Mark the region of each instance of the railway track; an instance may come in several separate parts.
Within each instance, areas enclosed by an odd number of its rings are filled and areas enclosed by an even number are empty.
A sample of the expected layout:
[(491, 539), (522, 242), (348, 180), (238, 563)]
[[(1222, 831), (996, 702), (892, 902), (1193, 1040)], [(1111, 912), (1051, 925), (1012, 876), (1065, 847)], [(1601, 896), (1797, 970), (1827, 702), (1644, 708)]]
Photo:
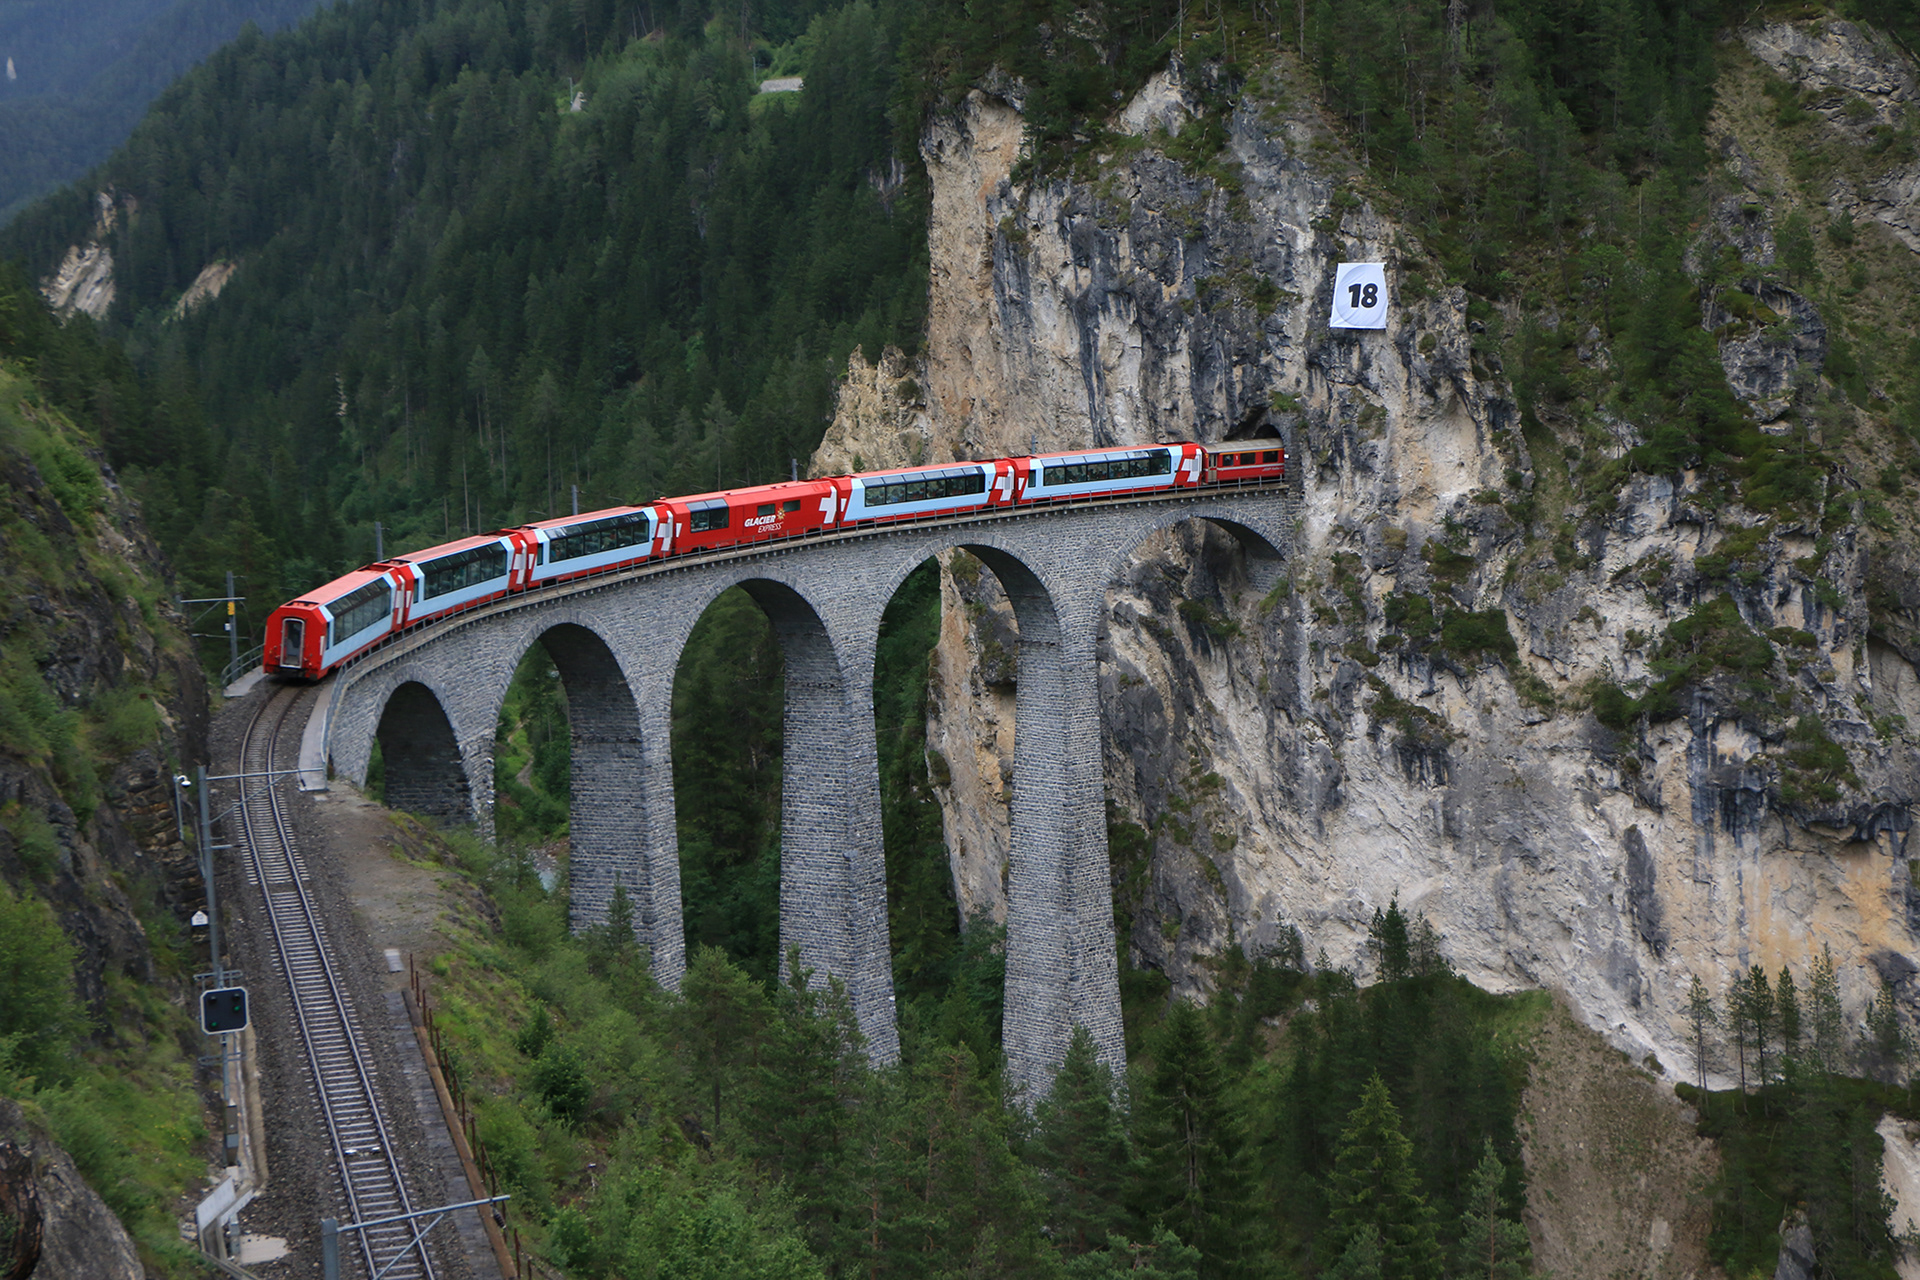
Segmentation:
[[(393, 1143), (371, 1081), (371, 1067), (351, 1000), (336, 974), (332, 950), (305, 883), (306, 873), (290, 831), (282, 793), (288, 778), (247, 778), (238, 810), (247, 875), (263, 892), (279, 964), (284, 973), (346, 1202), (346, 1221), (358, 1224), (413, 1212)], [(425, 1245), (414, 1241), (412, 1223), (396, 1222), (351, 1233), (341, 1240), (342, 1264), (357, 1256), (368, 1279), (378, 1275), (396, 1280), (434, 1280), (434, 1269)], [(241, 749), (242, 772), (265, 775), (286, 766), (275, 751), (283, 728), (301, 696), (298, 688), (276, 689), (248, 724)]]

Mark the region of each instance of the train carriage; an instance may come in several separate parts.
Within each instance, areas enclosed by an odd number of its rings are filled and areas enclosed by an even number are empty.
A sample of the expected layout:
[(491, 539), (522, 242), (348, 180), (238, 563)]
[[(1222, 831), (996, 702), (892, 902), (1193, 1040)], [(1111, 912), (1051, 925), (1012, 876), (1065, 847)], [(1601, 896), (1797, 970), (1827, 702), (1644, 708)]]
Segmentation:
[(1284, 453), (1278, 440), (1253, 440), (1207, 448), (1203, 483), (1259, 483), (1285, 477)]
[(393, 629), (396, 591), (392, 567), (382, 564), (358, 569), (274, 611), (267, 621), (263, 652), (263, 668), (273, 674), (311, 680), (384, 639)]
[(1044, 455), (1024, 459), (1024, 488), (1020, 498), (1026, 502), (1044, 502), (1192, 486), (1199, 482), (1206, 450), (1192, 443), (1170, 443), (1145, 447)]
[(827, 480), (789, 482), (675, 498), (661, 498), (655, 506), (672, 517), (671, 550), (676, 554), (819, 533), (838, 524), (839, 499), (834, 485)]
[(512, 534), (500, 533), (465, 538), (391, 559), (401, 591), (394, 626), (400, 630), (499, 598), (508, 592), (516, 542)]
[(845, 522), (889, 521), (963, 512), (1013, 503), (1014, 473), (1010, 460), (959, 463), (840, 477), (835, 482), (842, 492), (842, 517)]
[(613, 508), (529, 524), (505, 531), (514, 538), (515, 550), (510, 570), (509, 590), (518, 591), (592, 574), (623, 569), (668, 553), (671, 546), (672, 521), (670, 516), (650, 506)]

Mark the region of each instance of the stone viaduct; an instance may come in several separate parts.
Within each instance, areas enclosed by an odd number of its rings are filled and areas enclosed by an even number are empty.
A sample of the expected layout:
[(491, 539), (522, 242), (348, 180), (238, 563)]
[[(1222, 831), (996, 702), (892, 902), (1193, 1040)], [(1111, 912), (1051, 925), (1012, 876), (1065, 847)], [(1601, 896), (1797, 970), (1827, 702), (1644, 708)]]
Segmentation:
[(1240, 491), (1202, 491), (863, 530), (656, 565), (499, 602), (387, 645), (335, 674), (322, 728), (327, 759), (339, 774), (363, 784), (376, 738), (382, 747), (388, 801), (397, 807), (475, 820), (490, 830), (496, 721), (513, 674), (530, 645), (544, 643), (567, 692), (572, 734), (571, 923), (576, 929), (605, 921), (617, 883), (632, 901), (635, 931), (663, 985), (676, 986), (685, 964), (669, 725), (672, 681), (694, 623), (723, 590), (740, 585), (766, 613), (783, 648), (786, 675), (780, 937), (783, 951), (797, 945), (805, 967), (842, 979), (874, 1058), (897, 1057), (872, 690), (879, 619), (906, 576), (932, 555), (963, 547), (997, 574), (1013, 605), (1019, 636), (1003, 1040), (1015, 1081), (1035, 1097), (1047, 1088), (1076, 1023), (1087, 1025), (1108, 1064), (1124, 1069), (1107, 843), (1095, 646), (1104, 626), (1106, 592), (1143, 538), (1187, 520), (1212, 521), (1239, 540), (1253, 584), (1263, 591), (1279, 571), (1290, 544), (1291, 501), (1282, 487)]

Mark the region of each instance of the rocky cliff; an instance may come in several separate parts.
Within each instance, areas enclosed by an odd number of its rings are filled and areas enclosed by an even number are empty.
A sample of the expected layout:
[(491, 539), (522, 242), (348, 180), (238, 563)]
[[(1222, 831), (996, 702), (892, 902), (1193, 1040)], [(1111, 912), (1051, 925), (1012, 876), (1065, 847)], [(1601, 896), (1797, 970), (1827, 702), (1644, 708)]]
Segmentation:
[(81, 955), (75, 979), (80, 997), (98, 1014), (106, 1014), (110, 974), (147, 984), (157, 980), (142, 914), (160, 908), (182, 921), (199, 900), (195, 858), (179, 838), (172, 777), (182, 762), (204, 757), (208, 708), (207, 688), (166, 594), (166, 570), (136, 511), (83, 435), (0, 362), (0, 550), (10, 590), (0, 608), (0, 647), (7, 665), (0, 700), (8, 719), (0, 755), (0, 872), (21, 892), (36, 892), (51, 902)]
[[(1697, 475), (1619, 474), (1597, 501), (1569, 481), (1582, 462), (1619, 458), (1641, 438), (1635, 423), (1598, 417), (1524, 429), (1497, 335), (1523, 323), (1443, 286), (1415, 236), (1378, 204), (1358, 165), (1283, 59), (1236, 91), (1219, 155), (1200, 163), (1178, 141), (1203, 111), (1199, 71), (1173, 65), (1125, 107), (1112, 148), (1076, 176), (1023, 164), (1019, 86), (974, 91), (928, 129), (922, 150), (932, 181), (930, 334), (921, 364), (856, 362), (817, 470), (1190, 437), (1216, 442), (1278, 435), (1286, 444), (1300, 512), (1289, 583), (1262, 598), (1236, 594), (1232, 541), (1202, 526), (1144, 544), (1112, 591), (1101, 673), (1115, 890), (1132, 960), (1201, 995), (1222, 948), (1264, 949), (1297, 928), (1310, 958), (1364, 970), (1367, 921), (1392, 898), (1431, 921), (1453, 966), (1485, 988), (1550, 987), (1636, 1061), (1685, 1076), (1680, 1016), (1692, 975), (1718, 993), (1752, 963), (1797, 971), (1830, 946), (1850, 1009), (1862, 1008), (1885, 977), (1912, 1005), (1920, 895), (1908, 862), (1920, 703), (1913, 625), (1920, 594), (1905, 515), (1859, 484), (1880, 445), (1841, 408), (1819, 420), (1844, 462), (1823, 475), (1824, 512), (1803, 520), (1751, 509)], [(1831, 322), (1809, 294), (1764, 281), (1778, 231), (1798, 209), (1788, 153), (1754, 104), (1771, 75), (1827, 127), (1859, 138), (1819, 217), (1852, 209), (1861, 255), (1894, 282), (1913, 269), (1916, 190), (1900, 147), (1870, 155), (1875, 125), (1911, 132), (1913, 67), (1884, 41), (1842, 22), (1750, 30), (1715, 119), (1714, 221), (1695, 230), (1690, 262), (1731, 251), (1733, 284), (1702, 290), (1700, 324), (1717, 332), (1730, 384), (1762, 424), (1823, 404)], [(930, 735), (962, 910), (999, 910), (1012, 758), (1012, 618), (991, 576), (961, 556), (948, 566)], [(1326, 317), (1338, 261), (1385, 262), (1394, 307), (1385, 331), (1330, 330)], [(1597, 329), (1580, 344), (1581, 361), (1604, 371), (1611, 356)]]
[[(0, 573), (8, 587), (0, 607), (0, 885), (7, 906), (44, 902), (71, 947), (79, 1018), (59, 1026), (23, 1025), (0, 1003), (0, 1095), (0, 1124), (0, 1226), (24, 1220), (20, 1204), (37, 1205), (41, 1252), (36, 1277), (139, 1276), (145, 1271), (128, 1229), (152, 1246), (158, 1219), (164, 1248), (181, 1184), (164, 1181), (197, 1158), (182, 1138), (204, 1137), (191, 1064), (204, 1043), (188, 1014), (193, 959), (186, 920), (204, 900), (194, 856), (180, 838), (172, 776), (207, 751), (208, 692), (169, 596), (168, 572), (137, 511), (87, 436), (33, 371), (75, 357), (29, 309), (32, 298), (0, 277)], [(10, 972), (0, 975), (0, 1000), (43, 1011), (66, 1002)], [(85, 1114), (72, 1160), (56, 1141), (77, 1112)], [(147, 1214), (123, 1225), (95, 1192)], [(88, 1092), (101, 1078), (114, 1081), (111, 1104)], [(152, 1196), (136, 1185), (149, 1177), (162, 1184)]]

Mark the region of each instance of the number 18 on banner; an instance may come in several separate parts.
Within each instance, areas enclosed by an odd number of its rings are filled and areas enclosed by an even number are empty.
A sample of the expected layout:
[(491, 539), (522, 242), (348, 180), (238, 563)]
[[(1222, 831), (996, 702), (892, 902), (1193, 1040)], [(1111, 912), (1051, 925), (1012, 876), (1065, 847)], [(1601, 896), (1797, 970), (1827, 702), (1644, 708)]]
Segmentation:
[(1332, 328), (1367, 329), (1385, 329), (1388, 308), (1384, 263), (1339, 263), (1337, 267), (1330, 322)]

